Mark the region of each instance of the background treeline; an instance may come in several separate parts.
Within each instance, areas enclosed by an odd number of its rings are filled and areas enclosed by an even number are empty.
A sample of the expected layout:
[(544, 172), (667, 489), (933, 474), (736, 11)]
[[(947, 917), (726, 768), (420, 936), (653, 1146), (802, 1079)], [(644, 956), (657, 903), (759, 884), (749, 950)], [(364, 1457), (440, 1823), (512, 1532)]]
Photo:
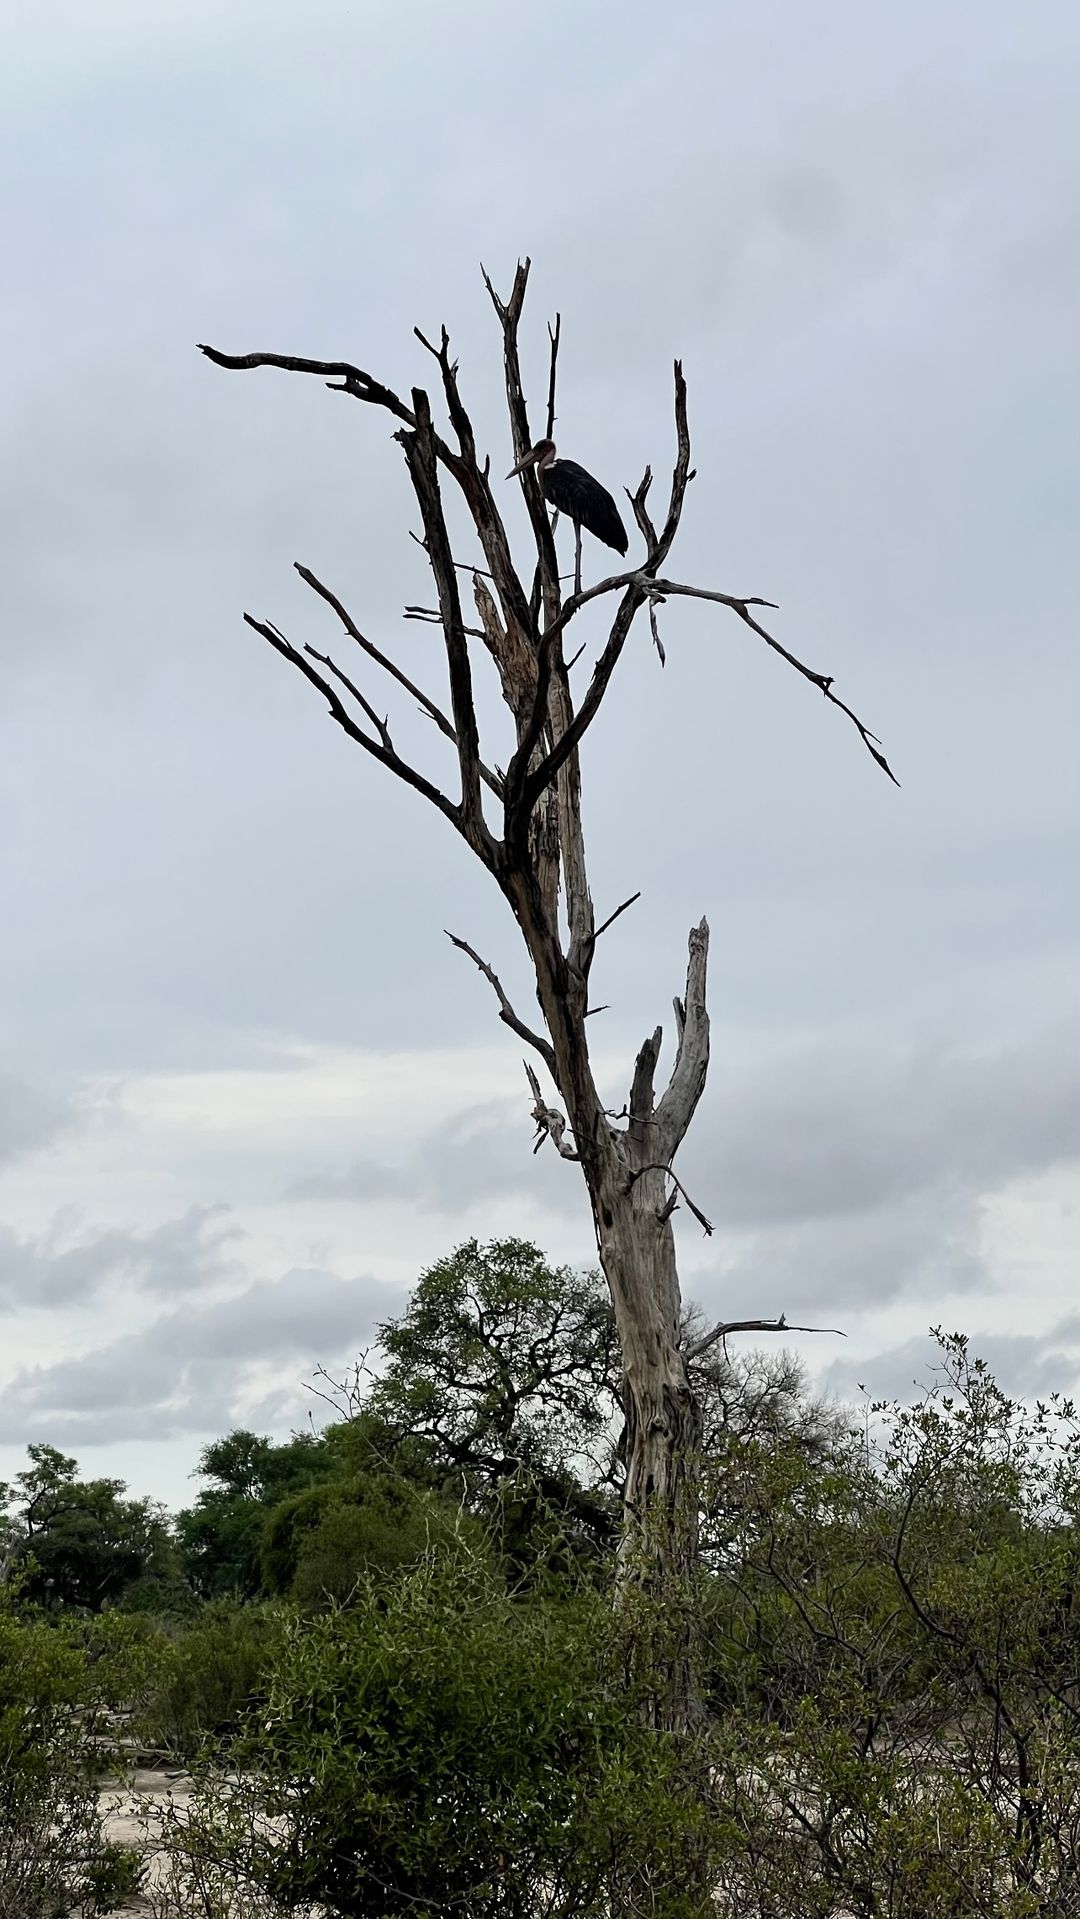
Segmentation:
[(138, 1877), (138, 1862), (102, 1845), (95, 1794), (118, 1742), (174, 1755), (196, 1773), (191, 1813), (169, 1829), (170, 1878), (149, 1909), (210, 1919), (322, 1911), (371, 1919), (455, 1912), (483, 1919), (728, 1914), (744, 1919), (1063, 1919), (1080, 1911), (1080, 1454), (1075, 1409), (1064, 1399), (1028, 1408), (1008, 1398), (959, 1336), (940, 1336), (936, 1377), (916, 1404), (842, 1409), (820, 1402), (786, 1355), (704, 1352), (695, 1369), (705, 1414), (706, 1470), (696, 1614), (703, 1710), (697, 1736), (675, 1743), (648, 1731), (639, 1707), (672, 1620), (615, 1606), (621, 1474), (618, 1348), (601, 1279), (549, 1266), (532, 1245), (466, 1244), (422, 1276), (405, 1314), (380, 1329), (377, 1368), (319, 1383), (324, 1426), (281, 1443), (239, 1430), (205, 1448), (195, 1503), (173, 1519), (114, 1480), (81, 1480), (75, 1460), (40, 1445), (5, 1495), (0, 1542), (0, 1910), (33, 1919), (109, 1910)]

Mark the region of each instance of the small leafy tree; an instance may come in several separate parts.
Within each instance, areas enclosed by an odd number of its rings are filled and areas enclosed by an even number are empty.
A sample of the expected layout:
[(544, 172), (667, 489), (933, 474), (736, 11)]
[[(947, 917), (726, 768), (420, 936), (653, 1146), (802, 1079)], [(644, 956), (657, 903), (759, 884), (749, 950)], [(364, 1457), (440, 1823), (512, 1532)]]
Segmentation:
[(381, 1417), (429, 1440), (438, 1453), (467, 1473), (501, 1476), (508, 1464), (556, 1474), (574, 1460), (584, 1465), (599, 1445), (602, 1454), (598, 1477), (607, 1477), (613, 1422), (617, 1412), (618, 1346), (610, 1299), (598, 1274), (551, 1267), (533, 1244), (513, 1239), (486, 1244), (471, 1240), (421, 1274), (404, 1315), (380, 1326), (378, 1338), (387, 1363), (372, 1387), (368, 1405)]
[(124, 1499), (125, 1483), (116, 1479), (79, 1480), (76, 1461), (44, 1443), (29, 1446), (30, 1467), (17, 1475), (13, 1486), (0, 1489), (8, 1505), (5, 1557), (10, 1575), (18, 1571), (23, 1598), (55, 1611), (67, 1608), (95, 1613), (120, 1602), (136, 1584), (166, 1586), (177, 1580), (179, 1568), (165, 1511), (149, 1499)]
[(713, 1699), (724, 1714), (714, 1781), (718, 1812), (736, 1822), (744, 1842), (727, 1854), (722, 1880), (731, 1909), (748, 1919), (969, 1919), (1063, 1919), (1080, 1908), (1080, 1540), (1074, 1523), (1080, 1487), (1080, 1435), (1072, 1403), (1059, 1399), (1029, 1410), (1006, 1395), (960, 1336), (941, 1337), (938, 1373), (920, 1403), (869, 1407), (866, 1427), (821, 1459), (789, 1445), (767, 1461), (746, 1516), (743, 1558), (713, 1583), (709, 1638)]
[(445, 1486), (495, 1523), (519, 1572), (531, 1554), (541, 1554), (540, 1537), (564, 1539), (571, 1556), (611, 1551), (617, 1541), (618, 1519), (612, 1492), (622, 1477), (615, 1448), (622, 1421), (617, 1333), (609, 1296), (599, 1275), (552, 1267), (535, 1246), (515, 1239), (480, 1245), (474, 1239), (422, 1274), (404, 1314), (380, 1327), (378, 1338), (387, 1361), (363, 1402), (365, 1412), (399, 1440), (419, 1445)]

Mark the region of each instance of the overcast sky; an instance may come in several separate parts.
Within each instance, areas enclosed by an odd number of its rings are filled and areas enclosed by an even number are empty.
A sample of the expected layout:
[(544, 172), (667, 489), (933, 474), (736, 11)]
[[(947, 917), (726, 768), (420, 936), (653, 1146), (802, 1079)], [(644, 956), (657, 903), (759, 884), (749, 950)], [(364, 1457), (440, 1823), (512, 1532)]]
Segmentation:
[(410, 329), (450, 325), (466, 391), (497, 472), (509, 466), (497, 332), (477, 263), (508, 289), (519, 252), (534, 258), (524, 342), (535, 393), (543, 389), (548, 316), (563, 312), (559, 442), (615, 490), (671, 463), (671, 358), (684, 358), (697, 469), (672, 574), (780, 602), (778, 637), (824, 671), (882, 737), (903, 787), (888, 785), (843, 719), (718, 608), (669, 606), (666, 671), (637, 632), (585, 756), (597, 912), (642, 889), (597, 961), (599, 1067), (620, 1104), (635, 1050), (682, 984), (687, 927), (706, 912), (712, 927), (713, 1074), (682, 1168), (717, 1235), (679, 1228), (686, 1291), (720, 1314), (781, 1313), (847, 1330), (803, 1347), (831, 1387), (901, 1391), (925, 1369), (931, 1323), (966, 1329), (1019, 1391), (1077, 1385), (1080, 1224), (1080, 133), (1080, 14), (1072, 0), (869, 6), (862, 0), (460, 0), (58, 1), (9, 25), (0, 73), (0, 413), (0, 1477), (41, 1439), (176, 1505), (204, 1441), (240, 1422), (282, 1434), (304, 1414), (312, 1368), (346, 1364), (427, 1263), (472, 1234), (522, 1233), (575, 1264), (594, 1256), (575, 1169), (533, 1154), (520, 1052), (443, 926), (470, 938), (530, 1002), (512, 922), (447, 828), (336, 734), (310, 691), (241, 622), (246, 609), (319, 646), (332, 629), (290, 567), (306, 561), (409, 667), (438, 671), (429, 636), (400, 613), (427, 590), (391, 421), (303, 379), (215, 370), (194, 344), (351, 358), (401, 388), (433, 372)]

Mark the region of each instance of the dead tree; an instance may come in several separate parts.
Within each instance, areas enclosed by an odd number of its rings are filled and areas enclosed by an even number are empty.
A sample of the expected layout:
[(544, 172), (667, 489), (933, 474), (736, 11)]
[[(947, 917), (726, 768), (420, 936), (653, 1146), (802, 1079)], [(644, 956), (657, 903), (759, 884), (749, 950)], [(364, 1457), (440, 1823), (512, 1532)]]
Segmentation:
[[(428, 393), (416, 386), (407, 401), (356, 365), (259, 352), (233, 356), (204, 345), (200, 351), (227, 370), (269, 367), (318, 376), (339, 392), (392, 415), (419, 511), (438, 607), (407, 612), (440, 625), (448, 669), (449, 711), (444, 710), (362, 631), (331, 588), (298, 563), (298, 574), (329, 609), (360, 655), (418, 704), (456, 751), (456, 790), (448, 793), (397, 751), (388, 722), (330, 653), (290, 642), (276, 625), (244, 614), (248, 623), (326, 699), (331, 717), (356, 744), (441, 813), (492, 875), (515, 916), (535, 974), (541, 1024), (531, 1026), (512, 1005), (494, 969), (461, 937), (449, 935), (487, 978), (503, 1020), (534, 1057), (527, 1069), (538, 1139), (581, 1167), (593, 1215), (599, 1255), (615, 1307), (624, 1373), (625, 1513), (620, 1555), (624, 1589), (645, 1588), (683, 1615), (679, 1601), (697, 1559), (699, 1418), (680, 1332), (680, 1295), (671, 1215), (681, 1197), (707, 1233), (705, 1215), (690, 1201), (672, 1168), (705, 1086), (710, 1049), (706, 989), (708, 928), (704, 918), (691, 932), (685, 990), (675, 1001), (675, 1058), (662, 1092), (655, 1087), (662, 1028), (645, 1039), (636, 1058), (625, 1112), (613, 1117), (596, 1087), (589, 1046), (590, 978), (599, 939), (633, 900), (596, 922), (588, 881), (579, 753), (639, 614), (647, 611), (653, 643), (664, 660), (656, 609), (684, 595), (724, 606), (850, 719), (878, 765), (893, 778), (876, 738), (834, 693), (831, 678), (806, 666), (763, 629), (753, 610), (773, 603), (679, 583), (664, 573), (692, 477), (685, 382), (679, 362), (674, 366), (675, 463), (666, 511), (659, 528), (650, 513), (651, 469), (629, 499), (644, 551), (637, 563), (563, 600), (551, 523), (534, 470), (521, 480), (535, 548), (526, 577), (515, 563), (486, 458), (480, 458), (445, 328), (437, 345), (416, 333), (437, 364), (450, 437), (436, 428)], [(517, 343), (529, 270), (525, 260), (505, 303), (483, 276), (502, 331), (506, 395), (514, 463), (533, 445)], [(517, 743), (505, 771), (487, 764), (481, 753), (473, 687), (474, 641), (492, 656)], [(581, 609), (600, 600), (613, 606), (612, 618), (583, 694), (572, 692), (567, 642)], [(689, 1628), (674, 1635), (656, 1718), (683, 1727), (694, 1707), (692, 1637)], [(443, 502), (443, 489), (455, 489), (467, 508), (483, 557), (483, 567), (454, 557)], [(552, 434), (560, 331), (557, 318), (551, 339), (546, 432)], [(466, 624), (459, 576), (470, 577), (477, 623)], [(775, 1321), (743, 1322), (742, 1329), (779, 1330)], [(542, 1068), (561, 1104), (551, 1104), (539, 1074)]]

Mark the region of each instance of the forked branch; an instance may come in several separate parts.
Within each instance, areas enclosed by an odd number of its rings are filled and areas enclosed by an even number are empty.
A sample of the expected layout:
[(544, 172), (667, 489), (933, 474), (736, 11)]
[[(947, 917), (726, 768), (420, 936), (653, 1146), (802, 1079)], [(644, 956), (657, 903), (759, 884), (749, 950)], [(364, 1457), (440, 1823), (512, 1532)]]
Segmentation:
[(372, 737), (354, 720), (331, 684), (315, 668), (305, 654), (293, 646), (275, 626), (244, 613), (245, 622), (296, 668), (326, 699), (333, 719), (350, 738), (401, 780), (418, 792), (449, 819), (458, 829), (462, 829), (460, 809), (427, 778), (379, 739)]
[(713, 1347), (730, 1334), (744, 1332), (828, 1334), (832, 1336), (847, 1337), (842, 1329), (790, 1324), (783, 1314), (776, 1318), (752, 1318), (721, 1322), (712, 1328), (708, 1333), (685, 1348), (685, 1354), (688, 1364), (700, 1359)]
[(426, 544), (438, 595), (450, 681), (451, 703), (461, 776), (461, 819), (464, 836), (481, 844), (488, 838), (481, 807), (478, 725), (472, 687), (472, 677), (455, 567), (438, 484), (436, 436), (433, 429), (428, 397), (421, 388), (412, 389), (415, 431), (398, 433), (423, 521)]

